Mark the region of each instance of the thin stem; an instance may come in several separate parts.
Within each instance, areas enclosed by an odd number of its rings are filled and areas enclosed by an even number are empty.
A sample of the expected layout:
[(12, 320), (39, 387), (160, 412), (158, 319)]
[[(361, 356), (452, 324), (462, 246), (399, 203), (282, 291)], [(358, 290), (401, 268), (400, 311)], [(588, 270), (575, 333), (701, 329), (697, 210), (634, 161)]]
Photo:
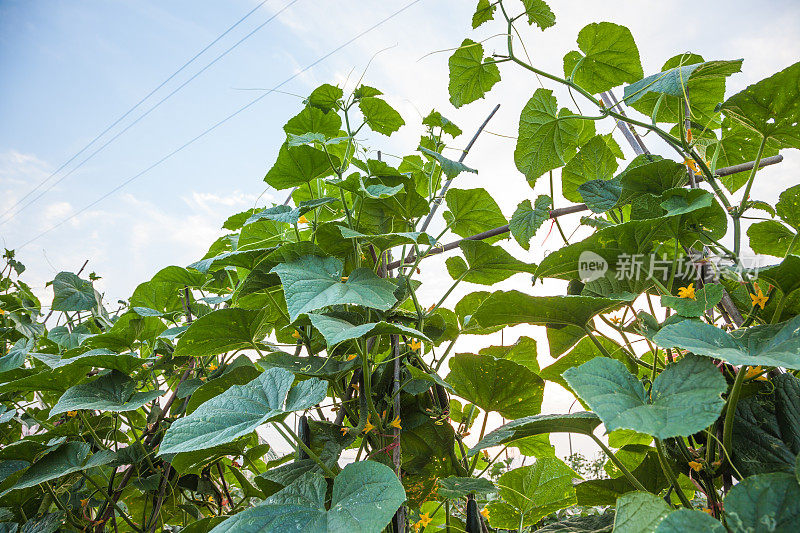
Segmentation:
[(283, 428), (306, 453), (310, 458), (316, 462), (329, 478), (335, 478), (335, 473), (320, 459), (318, 455), (311, 450), (294, 432), (283, 420), (274, 422)]
[(691, 503), (683, 492), (679, 485), (675, 475), (668, 463), (663, 443), (660, 439), (655, 438), (654, 440), (657, 452), (662, 469), (667, 477), (681, 502), (686, 508), (693, 509)]
[(645, 492), (649, 492), (641, 483), (600, 439), (590, 432), (589, 436), (597, 443), (612, 462), (623, 474), (636, 489)]

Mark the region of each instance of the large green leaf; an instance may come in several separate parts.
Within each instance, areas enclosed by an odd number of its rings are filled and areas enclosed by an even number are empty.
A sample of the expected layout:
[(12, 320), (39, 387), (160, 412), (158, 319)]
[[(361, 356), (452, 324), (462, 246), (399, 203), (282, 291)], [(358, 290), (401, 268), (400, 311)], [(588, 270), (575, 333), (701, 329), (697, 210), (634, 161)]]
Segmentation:
[(536, 269), (536, 265), (526, 263), (515, 258), (499, 246), (494, 246), (482, 241), (465, 240), (460, 243), (460, 247), (467, 261), (457, 256), (450, 257), (446, 260), (447, 270), (454, 279), (460, 278), (468, 282), (485, 285), (492, 285), (506, 279), (519, 272), (527, 272), (532, 274)]
[(599, 180), (606, 181), (612, 178), (618, 166), (615, 156), (602, 135), (597, 135), (581, 147), (579, 151), (566, 165), (562, 171), (561, 177), (563, 197), (572, 202), (582, 202), (579, 187), (586, 182), (592, 180)]
[(655, 530), (656, 533), (684, 533), (690, 531), (694, 533), (727, 533), (727, 530), (722, 523), (703, 511), (683, 508), (672, 512), (668, 515), (660, 522)]
[(22, 367), (30, 350), (34, 343), (25, 338), (19, 340), (11, 346), (7, 353), (0, 358), (0, 374)]
[(449, 84), (448, 89), (451, 103), (457, 108), (481, 98), (500, 80), (499, 70), (492, 59), (483, 60), (483, 49), (482, 45), (466, 38), (448, 61), (449, 69)]
[(493, 528), (514, 529), (534, 524), (549, 514), (574, 504), (576, 502), (572, 479), (581, 479), (573, 470), (558, 458), (539, 458), (533, 465), (516, 468), (502, 475), (497, 483), (502, 501), (496, 501), (489, 504), (489, 523)]
[(595, 428), (602, 422), (596, 414), (589, 412), (578, 412), (564, 415), (537, 415), (520, 418), (506, 424), (491, 432), (482, 439), (467, 453), (469, 457), (484, 449), (532, 436), (550, 433), (561, 432), (577, 433), (591, 435)]
[(526, 323), (538, 325), (555, 324), (565, 324), (583, 327), (597, 314), (610, 310), (624, 304), (626, 300), (580, 296), (532, 296), (516, 291), (496, 291), (483, 301), (473, 316), (483, 328), (499, 325), (512, 325)]
[(324, 357), (310, 356), (306, 357), (296, 356), (283, 352), (274, 352), (266, 355), (258, 361), (259, 365), (266, 369), (271, 368), (281, 368), (292, 372), (300, 376), (315, 377), (328, 379), (340, 376), (354, 368), (356, 364), (360, 364), (360, 360), (356, 358), (350, 361), (339, 361), (330, 357)]
[(581, 131), (581, 121), (571, 117), (571, 113), (565, 110), (559, 112), (556, 99), (551, 90), (537, 89), (522, 110), (519, 123), (519, 133), (514, 154), (514, 159), (518, 170), (524, 174), (529, 183), (533, 184), (538, 177), (563, 165), (574, 156), (579, 145), (579, 138)]
[(615, 516), (614, 510), (607, 510), (602, 514), (580, 515), (570, 516), (560, 521), (551, 523), (541, 528), (536, 530), (536, 533), (611, 533)]
[(297, 482), (312, 485), (294, 491), (293, 504), (287, 500), (281, 503), (264, 503), (238, 513), (213, 529), (211, 533), (247, 533), (259, 531), (337, 532), (371, 533), (383, 529), (406, 498), (404, 489), (394, 472), (388, 467), (373, 461), (362, 461), (347, 465), (334, 479), (330, 508), (326, 511), (324, 498), (326, 481), (318, 474), (300, 477)]
[(794, 533), (800, 523), (800, 485), (792, 474), (784, 473), (771, 473), (746, 478), (733, 487), (727, 495), (724, 501), (726, 519), (728, 526), (733, 533), (743, 533), (751, 531), (766, 531), (788, 533)]
[(342, 124), (340, 116), (336, 113), (326, 112), (312, 104), (304, 108), (287, 122), (283, 129), (288, 135), (302, 135), (308, 133), (318, 133), (328, 138), (336, 137), (339, 133)]
[(671, 508), (661, 497), (645, 492), (631, 492), (622, 496), (618, 499), (614, 527), (614, 533), (652, 533), (663, 519), (671, 512)]
[(82, 349), (78, 348), (67, 352), (62, 356), (51, 354), (33, 353), (31, 355), (53, 369), (70, 366), (83, 366), (110, 369), (129, 374), (140, 367), (145, 361), (133, 352), (119, 354), (106, 348), (94, 349), (79, 353)]
[(279, 190), (302, 185), (315, 179), (324, 177), (333, 173), (329, 158), (324, 152), (311, 146), (305, 145), (291, 147), (285, 142), (281, 147), (276, 161), (265, 176), (264, 181), (274, 188)]
[(795, 458), (800, 452), (800, 379), (787, 373), (771, 378), (771, 392), (763, 391), (742, 399), (738, 403), (733, 427), (732, 460), (738, 471), (744, 476), (774, 472), (793, 472), (795, 468)]
[(308, 314), (312, 324), (323, 335), (329, 348), (347, 340), (382, 335), (397, 334), (431, 342), (429, 338), (415, 329), (398, 324), (392, 324), (384, 321), (355, 325), (348, 321), (337, 317), (318, 314)]
[(778, 265), (759, 269), (758, 278), (764, 278), (777, 287), (784, 295), (788, 295), (798, 289), (800, 289), (800, 256), (794, 255), (789, 255)]
[(521, 336), (514, 344), (507, 346), (489, 346), (479, 350), (479, 354), (483, 355), (487, 355), (499, 358), (507, 359), (527, 367), (533, 372), (538, 374), (539, 368), (537, 357), (537, 345), (535, 339), (525, 336)]
[(543, 30), (553, 26), (555, 23), (556, 18), (550, 7), (548, 5), (544, 0), (522, 0), (529, 25), (535, 24)]
[(327, 392), (327, 383), (314, 378), (299, 383), (293, 388), (294, 375), (289, 371), (279, 368), (270, 368), (249, 383), (231, 387), (221, 394), (204, 403), (188, 416), (176, 420), (167, 431), (160, 446), (159, 455), (169, 454), (204, 449), (229, 442), (254, 430), (259, 426), (269, 421), (280, 417), (289, 412), (308, 408), (323, 400)]
[(577, 41), (581, 53), (577, 51), (569, 52), (564, 58), (564, 76), (571, 77), (573, 81), (591, 93), (601, 93), (624, 83), (632, 83), (642, 78), (643, 74), (638, 49), (628, 28), (609, 22), (587, 24), (579, 33)]
[(800, 369), (800, 316), (781, 324), (753, 326), (730, 333), (706, 323), (696, 320), (687, 320), (665, 326), (652, 338), (655, 343), (664, 347), (679, 347), (697, 354), (720, 359), (734, 365), (747, 365), (778, 366), (793, 369)]
[(509, 229), (511, 234), (522, 248), (528, 250), (530, 246), (530, 242), (544, 222), (550, 218), (550, 208), (552, 208), (552, 199), (546, 195), (540, 195), (536, 199), (532, 207), (530, 200), (525, 200), (518, 205), (509, 222)]
[(50, 417), (69, 411), (74, 411), (79, 409), (118, 412), (122, 412), (135, 410), (164, 394), (164, 390), (157, 390), (137, 392), (137, 382), (121, 372), (113, 371), (92, 381), (71, 387), (64, 393), (50, 412)]
[(787, 189), (780, 194), (779, 201), (775, 204), (776, 212), (781, 219), (798, 231), (800, 231), (800, 185), (796, 185)]
[(66, 443), (45, 455), (32, 464), (17, 481), (15, 485), (8, 491), (37, 486), (35, 485), (61, 477), (68, 474), (85, 470), (110, 463), (114, 458), (114, 452), (107, 450), (102, 450), (90, 456), (90, 446), (86, 443), (73, 441)]
[(458, 354), (449, 360), (450, 373), (445, 379), (454, 389), (457, 395), (485, 410), (499, 412), (503, 417), (514, 419), (539, 413), (544, 391), (544, 382), (536, 374), (526, 367), (506, 359), (499, 359), (488, 355), (468, 354)]
[[(450, 231), (464, 238), (505, 225), (507, 222), (495, 200), (485, 188), (476, 188), (474, 189), (449, 189), (445, 196), (448, 209), (443, 215), (444, 219), (450, 226)], [(503, 234), (484, 240), (488, 243), (492, 243), (504, 238)]]
[(487, 21), (493, 20), (497, 5), (493, 4), (490, 4), (489, 0), (479, 0), (474, 14), (472, 20), (472, 28), (475, 29)]
[(703, 58), (695, 54), (685, 53), (670, 58), (662, 68), (662, 72), (652, 75), (625, 87), (624, 96), (627, 103), (648, 116), (652, 115), (656, 105), (658, 105), (657, 122), (679, 122), (687, 95), (690, 103), (693, 121), (704, 125), (717, 115), (715, 108), (724, 98), (725, 78), (740, 71), (742, 60), (704, 62)]
[(88, 311), (97, 307), (100, 302), (100, 297), (90, 282), (82, 279), (70, 272), (60, 272), (55, 278), (52, 283), (54, 292), (54, 297), (52, 305), (52, 310), (57, 311)]
[[(576, 367), (604, 354), (590, 338), (585, 337), (576, 344), (574, 348), (550, 365), (541, 370), (539, 374), (543, 379), (556, 383), (568, 389), (568, 385), (561, 375), (570, 368)], [(608, 339), (601, 337), (596, 339), (611, 356), (625, 364), (631, 372), (636, 372), (637, 367), (620, 345)]]
[(326, 112), (335, 107), (338, 100), (342, 99), (343, 95), (343, 90), (337, 86), (326, 83), (314, 89), (308, 98), (308, 103)]
[(570, 386), (603, 421), (607, 430), (630, 429), (662, 439), (678, 436), (688, 436), (707, 427), (717, 419), (725, 403), (720, 395), (728, 389), (725, 380), (713, 363), (700, 357), (689, 355), (677, 362), (669, 365), (654, 381), (649, 399), (641, 382), (618, 361), (603, 357), (598, 357), (578, 367), (567, 370), (562, 374)]
[(734, 95), (723, 103), (722, 112), (764, 137), (774, 139), (784, 147), (800, 148), (800, 80), (800, 61)]
[(388, 280), (380, 278), (370, 269), (362, 268), (354, 270), (346, 280), (342, 278), (343, 263), (335, 257), (321, 257), (308, 255), (293, 261), (280, 264), (270, 271), (279, 275), (282, 283), (291, 320), (295, 320), (299, 315), (334, 305), (354, 304), (386, 311), (396, 303), (394, 292), (396, 285)]
[[(783, 257), (789, 254), (796, 254), (800, 253), (800, 241), (796, 241), (796, 232), (794, 232), (776, 220), (768, 220), (754, 223), (747, 229), (747, 233), (751, 249), (756, 253), (770, 255), (777, 257)], [(790, 251), (788, 246), (792, 246)]]
[(366, 124), (374, 131), (388, 136), (399, 129), (405, 122), (399, 113), (381, 98), (373, 97), (364, 97), (359, 100), (358, 105), (364, 117)]
[(439, 480), (439, 495), (445, 498), (454, 499), (465, 497), (470, 494), (479, 494), (481, 495), (495, 493), (497, 490), (495, 486), (490, 480), (480, 477), (475, 478), (469, 477), (458, 477), (452, 476), (447, 478)]
[(191, 356), (198, 357), (221, 354), (229, 351), (252, 347), (254, 343), (261, 340), (267, 333), (269, 326), (266, 322), (266, 312), (236, 308), (222, 308), (195, 319), (178, 341), (175, 352), (175, 356)]
[(705, 311), (717, 305), (721, 301), (724, 289), (721, 284), (705, 284), (702, 289), (696, 291), (694, 298), (682, 298), (669, 295), (661, 295), (661, 306), (668, 307), (674, 309), (679, 315), (687, 317), (701, 317)]

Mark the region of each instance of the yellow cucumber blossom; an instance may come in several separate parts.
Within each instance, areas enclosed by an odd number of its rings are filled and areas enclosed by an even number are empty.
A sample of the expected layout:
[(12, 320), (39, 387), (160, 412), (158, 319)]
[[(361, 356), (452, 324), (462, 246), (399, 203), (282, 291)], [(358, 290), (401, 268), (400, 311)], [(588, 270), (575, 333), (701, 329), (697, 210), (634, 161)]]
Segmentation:
[(684, 287), (678, 289), (678, 295), (680, 298), (695, 299), (695, 289), (692, 282), (688, 286)]

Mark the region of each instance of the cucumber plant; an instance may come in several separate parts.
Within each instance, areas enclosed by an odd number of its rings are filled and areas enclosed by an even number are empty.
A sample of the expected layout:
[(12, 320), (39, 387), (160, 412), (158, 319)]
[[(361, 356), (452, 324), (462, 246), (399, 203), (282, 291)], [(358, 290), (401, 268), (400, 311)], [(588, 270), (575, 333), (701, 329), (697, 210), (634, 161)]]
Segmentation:
[[(505, 69), (519, 69), (544, 83), (521, 108), (514, 163), (530, 186), (550, 190), (522, 201), (508, 220), (486, 188), (459, 188), (459, 175), (478, 171), (442, 153), (463, 130), (436, 110), (426, 116), (419, 146), (389, 161), (362, 144), (362, 129), (389, 137), (406, 123), (376, 88), (361, 84), (350, 92), (326, 83), (314, 90), (284, 127), (286, 139), (264, 181), (289, 195), (287, 203), (232, 214), (204, 257), (186, 267), (168, 265), (138, 287), (120, 309), (108, 310), (90, 277), (62, 271), (53, 279), (49, 314), (20, 276), (25, 268), (6, 250), (0, 287), (0, 531), (46, 531), (392, 531), (798, 531), (800, 521), (800, 185), (788, 186), (774, 206), (757, 198), (759, 169), (781, 161), (780, 149), (800, 149), (800, 62), (728, 96), (725, 80), (741, 71), (742, 60), (708, 60), (689, 52), (668, 58), (660, 72), (645, 75), (632, 32), (612, 22), (591, 23), (577, 34), (577, 49), (563, 56), (564, 73), (545, 72), (523, 54), (517, 26), (527, 24), (551, 31), (556, 16), (543, 0), (479, 0), (471, 25), (498, 25), (506, 47), (486, 57), (484, 45), (467, 37), (449, 58), (449, 101), (458, 108), (490, 95)], [(602, 479), (584, 479), (554, 454), (550, 433), (585, 434), (607, 456)], [(519, 324), (542, 326), (553, 363), (540, 368), (536, 340), (523, 336), (511, 346), (482, 343), (485, 336)], [(497, 243), (512, 237), (525, 251), (542, 238), (545, 221), (558, 228), (564, 245), (534, 264), (514, 256)], [(561, 414), (541, 414), (546, 381), (568, 388), (586, 410)], [(442, 253), (453, 283), (445, 288), (420, 285), (419, 265)], [(521, 272), (534, 279), (517, 290), (476, 290), (453, 302), (453, 291), (461, 282), (490, 287)], [(536, 295), (542, 279), (562, 280), (565, 295)], [(509, 446), (533, 460), (521, 465), (500, 459)], [(452, 353), (458, 339), (470, 335), (477, 353)], [(746, 245), (771, 264), (757, 269), (746, 263)], [(569, 239), (561, 224), (583, 227), (583, 240)], [(567, 89), (573, 98), (561, 108), (553, 88)], [(653, 154), (645, 143), (654, 137), (665, 154)], [(491, 412), (508, 421), (496, 428), (488, 424)], [(636, 154), (627, 159), (618, 138)], [(553, 206), (559, 196), (573, 205)]]

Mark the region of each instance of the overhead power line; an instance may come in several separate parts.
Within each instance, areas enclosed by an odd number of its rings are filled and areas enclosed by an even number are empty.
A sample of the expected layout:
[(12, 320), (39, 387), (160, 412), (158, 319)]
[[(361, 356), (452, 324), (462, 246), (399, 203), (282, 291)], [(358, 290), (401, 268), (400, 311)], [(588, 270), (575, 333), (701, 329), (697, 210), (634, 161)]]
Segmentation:
[(101, 202), (151, 170), (172, 157), (217, 128), (251, 107), (287, 83), (293, 80), (334, 54), (360, 38), (408, 9), (423, 0), (413, 0), (390, 15), (382, 19), (335, 48), (256, 98), (219, 121), (138, 173), (130, 177), (114, 188), (76, 212), (36, 235), (17, 248), (23, 248), (78, 216)]
[[(256, 6), (207, 45), (135, 104), (107, 127), (82, 148), (61, 165), (15, 203), (3, 212), (0, 216), (4, 217), (11, 212), (26, 199), (38, 190), (83, 153), (97, 141), (122, 121), (147, 100), (205, 52), (270, 0), (264, 0)], [(21, 211), (40, 197), (39, 195), (17, 212)], [(70, 174), (88, 160), (91, 156), (70, 172)], [(1, 222), (3, 224), (12, 218), (16, 213), (12, 213), (11, 217)]]

